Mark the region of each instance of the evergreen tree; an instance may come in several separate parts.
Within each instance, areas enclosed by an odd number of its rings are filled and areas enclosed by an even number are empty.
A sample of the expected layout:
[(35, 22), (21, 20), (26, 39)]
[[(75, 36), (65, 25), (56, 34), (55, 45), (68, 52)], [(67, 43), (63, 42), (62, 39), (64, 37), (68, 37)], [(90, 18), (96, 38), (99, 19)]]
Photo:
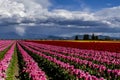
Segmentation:
[(83, 36), (83, 40), (89, 40), (89, 36), (90, 35), (86, 34)]
[(90, 39), (95, 40), (95, 36), (96, 35), (92, 34), (92, 38)]
[(79, 40), (78, 35), (76, 35), (75, 38), (75, 40)]
[(95, 40), (98, 40), (99, 39), (98, 36), (95, 36)]

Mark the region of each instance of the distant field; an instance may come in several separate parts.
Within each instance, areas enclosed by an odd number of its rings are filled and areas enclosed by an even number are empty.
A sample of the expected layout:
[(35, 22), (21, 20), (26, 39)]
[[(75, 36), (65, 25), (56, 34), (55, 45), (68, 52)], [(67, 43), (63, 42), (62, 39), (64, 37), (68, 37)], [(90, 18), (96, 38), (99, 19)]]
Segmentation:
[(39, 40), (37, 41), (36, 39), (35, 41), (31, 41), (33, 42), (45, 44), (53, 45), (60, 46), (69, 47), (83, 49), (89, 49), (90, 50), (91, 49), (96, 50), (100, 50), (114, 52), (120, 52), (120, 41), (93, 41), (89, 40), (91, 41), (77, 40), (79, 41), (75, 40)]

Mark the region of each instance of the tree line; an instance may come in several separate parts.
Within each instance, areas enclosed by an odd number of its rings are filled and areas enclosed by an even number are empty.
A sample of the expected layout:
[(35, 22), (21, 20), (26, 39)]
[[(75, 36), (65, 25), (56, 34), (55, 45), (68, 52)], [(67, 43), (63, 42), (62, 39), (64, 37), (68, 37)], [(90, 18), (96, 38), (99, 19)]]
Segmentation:
[[(99, 39), (99, 36), (92, 34), (93, 35), (85, 34), (83, 36), (83, 40), (100, 40), (102, 39)], [(77, 34), (75, 37), (75, 40), (79, 40), (79, 36)], [(109, 36), (104, 39), (103, 40), (111, 40)]]

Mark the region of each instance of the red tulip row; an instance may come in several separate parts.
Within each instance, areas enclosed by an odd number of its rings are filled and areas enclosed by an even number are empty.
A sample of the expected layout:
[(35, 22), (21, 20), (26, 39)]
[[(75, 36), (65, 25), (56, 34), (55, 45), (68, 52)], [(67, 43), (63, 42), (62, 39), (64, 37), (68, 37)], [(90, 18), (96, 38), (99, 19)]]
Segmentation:
[(79, 69), (75, 69), (75, 67), (74, 66), (69, 64), (70, 63), (65, 63), (59, 60), (57, 60), (57, 59), (50, 56), (48, 56), (44, 54), (39, 51), (33, 49), (27, 46), (23, 45), (24, 47), (30, 51), (32, 51), (34, 53), (38, 54), (38, 55), (43, 57), (44, 58), (49, 60), (50, 61), (55, 63), (55, 64), (69, 72), (69, 73), (74, 75), (78, 78), (83, 78), (85, 80), (90, 80), (88, 79), (95, 80), (105, 80), (101, 77), (102, 78), (98, 78), (95, 76), (91, 75), (87, 72), (83, 72), (85, 71)]
[(67, 40), (69, 41), (65, 40), (56, 40), (58, 41), (54, 40), (32, 40), (34, 41), (30, 40), (25, 40), (28, 42), (33, 42), (41, 44), (45, 44), (59, 46), (68, 47), (81, 49), (94, 50), (105, 51), (116, 52), (120, 53), (120, 42), (118, 41), (76, 41), (72, 40), (74, 41), (71, 41)]
[(46, 77), (45, 72), (44, 72), (39, 68), (37, 63), (33, 60), (31, 56), (29, 56), (27, 52), (18, 44), (17, 43), (18, 47), (18, 48), (20, 52), (22, 55), (23, 59), (25, 62), (25, 69), (23, 71), (27, 73), (29, 73), (30, 78), (33, 80), (47, 80)]

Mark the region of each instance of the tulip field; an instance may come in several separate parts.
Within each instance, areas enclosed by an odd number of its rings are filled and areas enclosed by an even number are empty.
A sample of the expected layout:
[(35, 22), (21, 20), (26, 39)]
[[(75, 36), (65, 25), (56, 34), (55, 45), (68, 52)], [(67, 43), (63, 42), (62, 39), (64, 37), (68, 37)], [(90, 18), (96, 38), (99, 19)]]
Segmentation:
[(120, 80), (120, 42), (94, 42), (80, 42), (62, 41), (33, 41), (27, 40), (29, 41), (21, 40), (0, 40), (0, 80)]

